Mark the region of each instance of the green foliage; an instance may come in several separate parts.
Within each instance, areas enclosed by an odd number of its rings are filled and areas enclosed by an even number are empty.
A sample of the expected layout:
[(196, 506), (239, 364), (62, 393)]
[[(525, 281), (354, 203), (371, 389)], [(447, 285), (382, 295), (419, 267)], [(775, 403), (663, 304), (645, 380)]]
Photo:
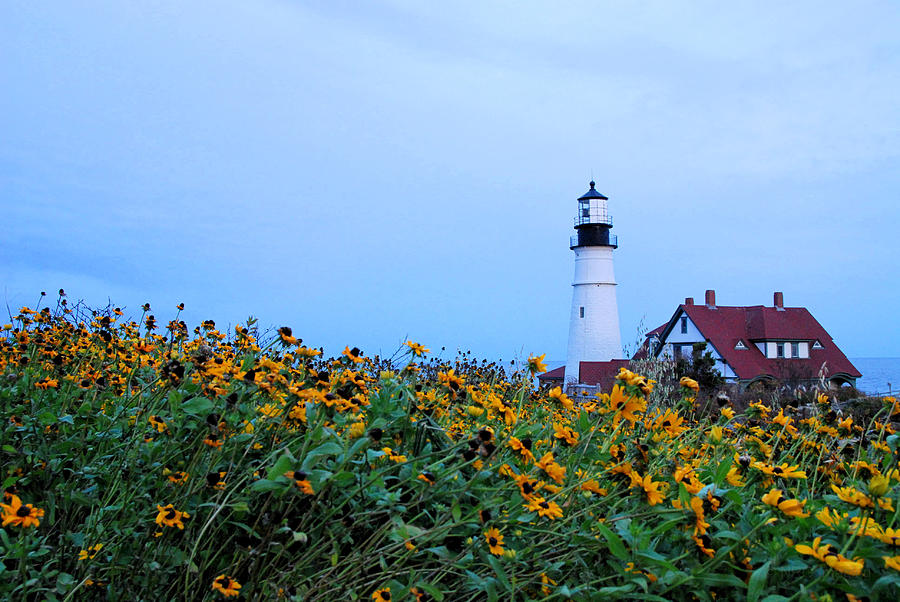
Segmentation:
[[(576, 407), (558, 390), (545, 395), (533, 389), (529, 376), (461, 358), (452, 364), (417, 360), (412, 349), (389, 361), (349, 351), (326, 361), (284, 332), (262, 343), (251, 335), (252, 323), (228, 337), (206, 324), (192, 336), (177, 322), (162, 337), (143, 321), (117, 325), (111, 313), (76, 319), (65, 313), (23, 311), (0, 342), (0, 461), (6, 491), (0, 535), (0, 599), (220, 599), (232, 593), (251, 599), (364, 600), (389, 587), (392, 599), (539, 599), (788, 599), (797, 595), (863, 593), (893, 600), (899, 594), (900, 573), (883, 559), (900, 558), (890, 541), (900, 508), (896, 436), (886, 421), (897, 405), (886, 398), (874, 421), (860, 426), (831, 412), (826, 398), (817, 417), (804, 421), (756, 403), (743, 416), (715, 415), (693, 419), (653, 403), (652, 382), (625, 371), (613, 392)], [(860, 573), (804, 552), (819, 537), (831, 557), (862, 562)], [(880, 475), (888, 479), (887, 493), (869, 494), (870, 480)], [(816, 513), (828, 509), (840, 516), (830, 525)], [(18, 508), (30, 516), (39, 524), (24, 524)]]

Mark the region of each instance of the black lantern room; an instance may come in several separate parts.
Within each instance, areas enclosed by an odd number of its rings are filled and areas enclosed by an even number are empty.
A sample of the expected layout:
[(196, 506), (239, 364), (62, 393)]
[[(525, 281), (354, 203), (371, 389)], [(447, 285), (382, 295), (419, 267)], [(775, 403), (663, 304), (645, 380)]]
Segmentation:
[(607, 202), (609, 198), (595, 190), (595, 181), (590, 181), (590, 190), (578, 199), (578, 212), (574, 221), (576, 234), (570, 238), (570, 248), (590, 246), (605, 246), (617, 248), (617, 236), (610, 233), (612, 226), (612, 218), (608, 211)]

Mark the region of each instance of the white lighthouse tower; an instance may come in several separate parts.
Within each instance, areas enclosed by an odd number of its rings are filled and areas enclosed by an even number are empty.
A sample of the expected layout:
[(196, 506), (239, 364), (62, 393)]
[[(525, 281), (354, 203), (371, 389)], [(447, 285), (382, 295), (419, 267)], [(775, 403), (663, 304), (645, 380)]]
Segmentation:
[(622, 353), (616, 295), (616, 284), (613, 266), (613, 252), (617, 247), (617, 237), (611, 233), (612, 219), (608, 212), (607, 197), (595, 190), (595, 181), (590, 181), (590, 190), (578, 199), (578, 212), (574, 222), (576, 234), (570, 238), (570, 248), (575, 252), (575, 268), (567, 356), (564, 381), (567, 385), (579, 383), (580, 363), (586, 361), (607, 361), (621, 357)]

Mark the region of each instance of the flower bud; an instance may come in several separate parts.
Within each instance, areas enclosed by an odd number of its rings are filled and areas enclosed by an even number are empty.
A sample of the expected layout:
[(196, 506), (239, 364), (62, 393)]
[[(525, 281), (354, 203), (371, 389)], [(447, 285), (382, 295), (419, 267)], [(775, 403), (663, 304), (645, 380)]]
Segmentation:
[(882, 497), (890, 490), (890, 481), (887, 477), (880, 475), (875, 476), (869, 481), (868, 488), (869, 493), (877, 497)]

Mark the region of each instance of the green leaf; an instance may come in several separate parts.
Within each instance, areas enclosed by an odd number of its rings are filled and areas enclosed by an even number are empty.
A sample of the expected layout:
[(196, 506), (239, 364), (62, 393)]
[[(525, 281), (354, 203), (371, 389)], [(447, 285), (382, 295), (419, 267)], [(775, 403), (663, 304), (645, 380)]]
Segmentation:
[(209, 399), (202, 397), (194, 397), (181, 405), (181, 410), (186, 413), (198, 416), (205, 415), (209, 413), (214, 408), (214, 404)]
[(729, 457), (720, 463), (717, 469), (715, 477), (715, 483), (717, 484), (722, 483), (725, 479), (732, 466), (732, 461)]
[(343, 446), (335, 441), (327, 441), (307, 453), (302, 465), (304, 469), (309, 469), (314, 464), (313, 460), (322, 456), (337, 455), (343, 452)]
[(254, 482), (250, 487), (252, 491), (259, 492), (267, 492), (275, 490), (282, 489), (284, 485), (275, 481), (267, 479), (261, 479)]
[(458, 522), (461, 517), (461, 509), (458, 503), (455, 500), (451, 509), (451, 515), (454, 521)]
[(267, 477), (268, 480), (273, 480), (284, 475), (287, 472), (293, 469), (297, 464), (296, 458), (288, 451), (286, 449), (268, 472)]
[(630, 559), (630, 557), (620, 537), (614, 533), (603, 523), (599, 522), (597, 525), (601, 533), (605, 538), (613, 555), (621, 561), (626, 561)]
[(787, 598), (787, 597), (775, 594), (772, 594), (764, 598), (763, 598), (761, 602), (785, 602), (791, 599)]
[(433, 598), (438, 602), (442, 602), (444, 598), (444, 593), (439, 589), (431, 584), (425, 583), (419, 582), (421, 583), (416, 583), (416, 587), (421, 589), (425, 591), (429, 596)]
[(505, 589), (508, 593), (512, 591), (512, 586), (501, 564), (494, 555), (489, 555), (488, 558), (489, 563), (494, 570), (499, 582)]
[(754, 602), (759, 599), (766, 584), (771, 561), (768, 561), (755, 570), (753, 572), (748, 582), (747, 597), (748, 602)]

